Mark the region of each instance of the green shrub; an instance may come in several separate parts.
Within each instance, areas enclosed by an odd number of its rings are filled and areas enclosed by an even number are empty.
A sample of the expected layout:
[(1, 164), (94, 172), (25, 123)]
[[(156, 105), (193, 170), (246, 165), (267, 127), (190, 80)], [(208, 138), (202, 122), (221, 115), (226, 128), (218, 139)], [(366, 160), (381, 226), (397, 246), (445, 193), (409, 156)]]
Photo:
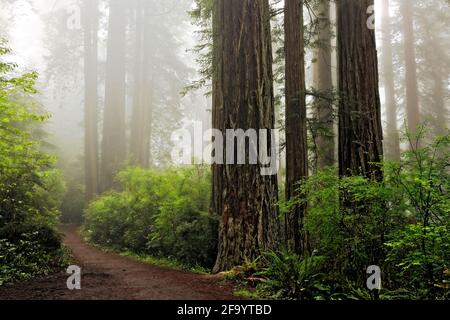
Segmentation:
[[(448, 269), (450, 260), (450, 135), (438, 137), (432, 142), (405, 153), (401, 162), (392, 164), (389, 169), (389, 177), (391, 182), (396, 184), (402, 192), (409, 222), (391, 235), (386, 244), (389, 251), (387, 261), (394, 266), (397, 278), (396, 284), (405, 288), (421, 299), (449, 298), (450, 294), (450, 285), (448, 275)], [(425, 130), (422, 128), (414, 139), (418, 141), (425, 140)], [(418, 145), (418, 143), (413, 143), (410, 145)], [(414, 138), (409, 136), (410, 141)]]
[(61, 219), (63, 223), (74, 224), (81, 224), (85, 205), (85, 193), (84, 186), (75, 182), (71, 182), (67, 184), (67, 190), (63, 198), (61, 206), (61, 212), (62, 214)]
[(180, 169), (170, 169), (163, 171), (138, 168), (129, 168), (119, 173), (116, 177), (122, 191), (112, 191), (103, 195), (91, 203), (85, 215), (85, 231), (90, 240), (95, 243), (107, 246), (123, 251), (130, 251), (137, 254), (145, 254), (177, 260), (190, 266), (199, 265), (205, 267), (211, 267), (214, 262), (217, 232), (217, 220), (208, 214), (210, 199), (210, 176), (207, 168), (199, 167)]
[(302, 193), (308, 204), (308, 214), (305, 222), (312, 247), (321, 255), (327, 258), (325, 264), (332, 278), (330, 281), (335, 285), (342, 281), (347, 280), (364, 285), (367, 277), (365, 271), (369, 265), (379, 265), (385, 272), (391, 267), (385, 263), (386, 252), (385, 243), (392, 232), (399, 229), (404, 223), (404, 208), (402, 195), (396, 186), (383, 182), (372, 181), (358, 176), (337, 178), (334, 169), (329, 169), (312, 176), (302, 187)]
[(154, 252), (159, 256), (173, 258), (189, 265), (195, 266), (196, 264), (207, 267), (212, 267), (215, 260), (215, 248), (214, 244), (216, 240), (217, 221), (211, 217), (209, 213), (202, 212), (195, 208), (192, 204), (181, 201), (162, 208), (155, 220), (148, 244), (149, 251)]
[(450, 294), (450, 284), (448, 274), (448, 266), (450, 262), (450, 229), (446, 226), (434, 226), (425, 227), (421, 224), (412, 224), (407, 226), (402, 230), (393, 235), (392, 240), (386, 244), (390, 249), (388, 257), (388, 261), (394, 264), (400, 279), (407, 279), (407, 287), (417, 296), (425, 299), (431, 296), (444, 296)]
[(324, 283), (324, 275), (322, 272), (324, 257), (314, 256), (302, 258), (298, 255), (286, 252), (267, 252), (261, 256), (261, 262), (262, 266), (260, 271), (255, 274), (258, 276), (262, 276), (264, 280), (257, 286), (258, 296), (276, 299), (303, 300), (321, 300), (326, 298), (329, 294), (329, 289)]
[[(58, 223), (61, 200), (65, 187), (60, 172), (54, 169), (54, 158), (42, 152), (40, 143), (34, 140), (42, 129), (42, 123), (47, 117), (37, 108), (30, 95), (35, 93), (34, 84), (37, 77), (35, 73), (26, 74), (16, 77), (11, 77), (15, 72), (16, 65), (0, 61), (0, 285), (6, 282), (25, 279), (40, 274), (45, 273), (61, 263), (62, 256), (61, 242), (55, 230)], [(4, 46), (4, 42), (0, 40), (0, 56), (10, 52)]]
[(61, 244), (61, 239), (54, 230), (45, 226), (38, 227), (36, 226), (28, 226), (29, 231), (26, 234), (24, 229), (20, 232), (16, 231), (15, 235), (10, 233), (9, 238), (0, 239), (0, 285), (10, 282), (16, 281), (27, 280), (33, 277), (41, 275), (45, 275), (67, 264), (67, 254)]
[[(386, 297), (406, 296), (424, 299), (441, 299), (449, 296), (448, 272), (450, 257), (450, 172), (448, 160), (450, 156), (450, 134), (428, 144), (422, 143), (422, 147), (404, 153), (400, 162), (383, 163), (384, 181), (369, 180), (362, 177), (337, 177), (334, 168), (327, 169), (312, 176), (301, 186), (301, 197), (294, 201), (308, 203), (308, 213), (305, 222), (312, 248), (320, 255), (325, 257), (325, 266), (329, 274), (327, 281), (334, 290), (343, 294), (367, 296), (367, 292), (363, 290), (367, 278), (366, 270), (369, 265), (378, 265), (383, 273), (382, 279)], [(358, 290), (348, 289), (352, 287), (362, 289)]]

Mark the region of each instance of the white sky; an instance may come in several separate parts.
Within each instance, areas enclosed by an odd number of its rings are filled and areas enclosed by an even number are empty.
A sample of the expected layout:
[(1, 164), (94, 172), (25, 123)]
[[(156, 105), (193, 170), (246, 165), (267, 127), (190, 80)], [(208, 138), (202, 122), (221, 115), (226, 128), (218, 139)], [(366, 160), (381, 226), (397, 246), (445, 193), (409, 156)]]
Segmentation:
[[(74, 0), (34, 0), (30, 1), (22, 0), (17, 0), (14, 4), (14, 10), (11, 17), (7, 19), (13, 23), (9, 25), (11, 31), (8, 38), (10, 45), (14, 52), (14, 62), (17, 62), (22, 69), (29, 70), (43, 71), (45, 64), (43, 57), (45, 51), (43, 42), (44, 32), (44, 26), (38, 14), (45, 14), (62, 5), (70, 5)], [(33, 12), (33, 6), (37, 13)]]

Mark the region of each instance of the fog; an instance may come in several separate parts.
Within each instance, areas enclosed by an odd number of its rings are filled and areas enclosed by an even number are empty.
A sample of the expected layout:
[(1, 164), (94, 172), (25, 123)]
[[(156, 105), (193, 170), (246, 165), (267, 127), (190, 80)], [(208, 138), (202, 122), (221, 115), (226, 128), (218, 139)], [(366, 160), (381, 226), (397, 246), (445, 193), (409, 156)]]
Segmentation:
[[(196, 7), (196, 2), (187, 0), (148, 1), (98, 1), (98, 8), (88, 7), (94, 12), (87, 12), (85, 2), (76, 0), (28, 0), (11, 1), (1, 0), (1, 11), (2, 37), (6, 38), (13, 52), (7, 59), (18, 64), (20, 71), (37, 71), (39, 75), (37, 99), (51, 115), (47, 128), (49, 142), (55, 146), (55, 151), (61, 158), (61, 167), (70, 166), (84, 158), (85, 116), (86, 97), (85, 86), (86, 41), (85, 36), (87, 28), (92, 28), (98, 37), (94, 78), (98, 86), (94, 94), (98, 131), (96, 142), (99, 149), (104, 140), (105, 108), (111, 105), (111, 130), (123, 130), (122, 134), (114, 135), (112, 144), (123, 144), (120, 156), (115, 161), (126, 161), (132, 159), (134, 135), (144, 135), (140, 142), (148, 146), (148, 154), (141, 155), (140, 163), (155, 166), (170, 166), (171, 135), (173, 131), (184, 127), (189, 128), (192, 121), (202, 121), (205, 129), (210, 127), (211, 97), (204, 94), (210, 90), (207, 78), (205, 87), (182, 94), (186, 87), (205, 76), (200, 73), (202, 66), (198, 64), (199, 53), (192, 50), (202, 42), (199, 26), (193, 24), (189, 12)], [(450, 69), (448, 29), (450, 21), (447, 1), (440, 0), (414, 1), (413, 34), (417, 79), (418, 101), (421, 121), (428, 121), (432, 130), (439, 123), (441, 132), (448, 126), (450, 74)], [(405, 77), (404, 27), (399, 0), (391, 0), (389, 6), (389, 39), (385, 42), (381, 14), (386, 1), (376, 0), (377, 41), (379, 49), (380, 94), (383, 105), (383, 120), (385, 128), (385, 140), (389, 146), (393, 133), (388, 124), (388, 98), (395, 101), (396, 130), (401, 131), (407, 116), (407, 91)], [(386, 91), (386, 54), (392, 54), (393, 91)], [(307, 49), (307, 85), (312, 86), (313, 59), (312, 48)], [(125, 119), (114, 119), (114, 113), (123, 107)], [(132, 116), (139, 103), (145, 105), (143, 113)], [(333, 50), (333, 82), (336, 82), (336, 58)], [(95, 23), (89, 26), (84, 19), (94, 13)], [(111, 4), (116, 4), (117, 17), (110, 18)], [(273, 18), (273, 26), (279, 25), (283, 19), (280, 15)], [(311, 23), (312, 15), (305, 9), (306, 23)], [(108, 103), (104, 94), (117, 94)], [(274, 6), (282, 9), (283, 2), (275, 1)], [(283, 89), (282, 85), (276, 87), (277, 93), (282, 95)], [(143, 114), (148, 118), (147, 123), (138, 120)], [(140, 31), (144, 43), (136, 43)], [(133, 131), (139, 121), (143, 127)], [(390, 51), (382, 46), (390, 42)], [(115, 51), (108, 54), (108, 45)], [(136, 11), (143, 14), (140, 21)], [(392, 97), (386, 97), (386, 92), (391, 92)]]
[(226, 299), (235, 297), (263, 300), (444, 300), (450, 298), (450, 165), (450, 0), (0, 0), (0, 298), (63, 299)]

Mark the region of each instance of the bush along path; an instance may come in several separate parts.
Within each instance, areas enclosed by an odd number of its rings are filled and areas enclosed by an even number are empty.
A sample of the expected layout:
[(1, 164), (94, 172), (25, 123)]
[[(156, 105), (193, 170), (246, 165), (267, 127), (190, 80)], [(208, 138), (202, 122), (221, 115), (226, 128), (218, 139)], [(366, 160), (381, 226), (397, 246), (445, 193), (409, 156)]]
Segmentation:
[(63, 272), (21, 283), (0, 286), (0, 300), (17, 300), (21, 299), (46, 300), (95, 300), (99, 299), (114, 300), (124, 299), (129, 300), (174, 300), (178, 299), (187, 300), (223, 300), (238, 299), (232, 294), (233, 290), (231, 285), (224, 282), (219, 277), (210, 275), (202, 275), (155, 266), (136, 261), (111, 253), (103, 252), (85, 243), (74, 227), (66, 227), (64, 231), (64, 244), (71, 249), (77, 265), (81, 268), (81, 290), (68, 290), (67, 285), (67, 280), (70, 275)]

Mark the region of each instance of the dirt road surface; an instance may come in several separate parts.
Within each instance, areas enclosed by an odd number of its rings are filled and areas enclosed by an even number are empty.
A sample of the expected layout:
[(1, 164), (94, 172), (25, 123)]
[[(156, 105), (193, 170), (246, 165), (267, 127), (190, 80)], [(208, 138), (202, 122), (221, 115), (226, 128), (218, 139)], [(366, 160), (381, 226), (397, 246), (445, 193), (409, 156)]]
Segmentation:
[(81, 290), (68, 291), (66, 282), (69, 275), (63, 272), (21, 283), (0, 287), (0, 300), (134, 300), (226, 300), (237, 299), (232, 294), (233, 288), (215, 276), (201, 275), (145, 264), (111, 253), (103, 252), (85, 243), (78, 234), (76, 227), (64, 228), (64, 242), (72, 251), (74, 257), (82, 270), (81, 279)]

